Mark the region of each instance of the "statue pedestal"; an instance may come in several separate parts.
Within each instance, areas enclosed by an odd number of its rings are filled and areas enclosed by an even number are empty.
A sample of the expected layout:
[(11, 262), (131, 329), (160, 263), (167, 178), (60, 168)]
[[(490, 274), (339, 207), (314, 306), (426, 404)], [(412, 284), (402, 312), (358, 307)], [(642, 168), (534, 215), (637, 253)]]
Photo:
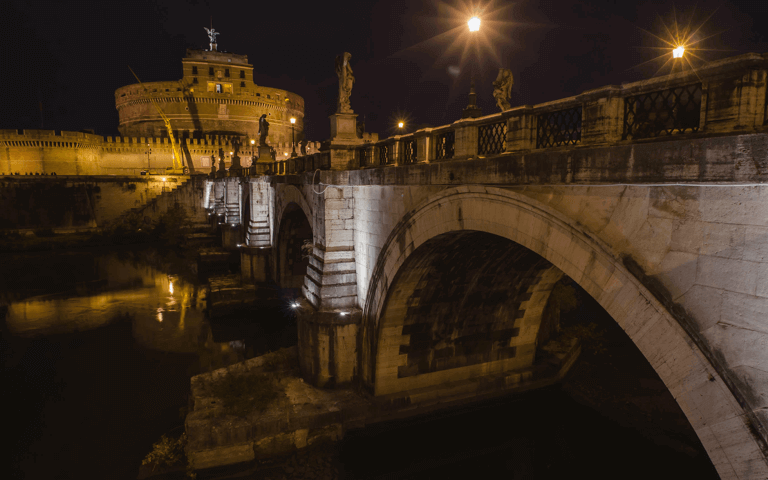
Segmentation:
[(274, 160), (271, 153), (271, 148), (266, 145), (260, 145), (258, 148), (258, 163), (273, 162)]
[(355, 148), (363, 144), (363, 139), (357, 137), (357, 126), (356, 119), (357, 115), (353, 113), (337, 113), (330, 116), (331, 122), (330, 160), (331, 170), (344, 170), (358, 168), (355, 157)]
[(357, 125), (356, 120), (357, 114), (351, 113), (337, 113), (330, 116), (331, 122), (331, 140), (333, 141), (337, 139), (344, 140), (357, 140)]

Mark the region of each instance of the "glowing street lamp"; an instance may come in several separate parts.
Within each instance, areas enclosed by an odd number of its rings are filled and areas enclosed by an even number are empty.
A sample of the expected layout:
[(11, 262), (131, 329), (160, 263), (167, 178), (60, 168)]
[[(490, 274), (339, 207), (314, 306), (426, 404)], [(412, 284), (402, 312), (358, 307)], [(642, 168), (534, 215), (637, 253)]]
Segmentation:
[(294, 125), (296, 121), (296, 118), (292, 117), (291, 116), (290, 120), (292, 131), (292, 150), (291, 157), (296, 157), (297, 155), (295, 148), (295, 140)]
[[(476, 101), (475, 82), (475, 69), (474, 62), (472, 62), (471, 75), (471, 82), (469, 96), (469, 103), (462, 113), (462, 118), (475, 118), (481, 116), (481, 109), (477, 105)], [(476, 37), (475, 33), (479, 31), (481, 21), (478, 16), (474, 16), (467, 21), (471, 37), (471, 41), (474, 41)]]
[(673, 52), (673, 58), (682, 58), (685, 50), (684, 46), (681, 45), (674, 49), (673, 48), (672, 54)]
[(404, 126), (404, 122), (400, 121), (398, 124), (398, 128), (402, 129)]
[(474, 16), (468, 20), (468, 25), (470, 32), (474, 32), (479, 31), (481, 20), (476, 16)]

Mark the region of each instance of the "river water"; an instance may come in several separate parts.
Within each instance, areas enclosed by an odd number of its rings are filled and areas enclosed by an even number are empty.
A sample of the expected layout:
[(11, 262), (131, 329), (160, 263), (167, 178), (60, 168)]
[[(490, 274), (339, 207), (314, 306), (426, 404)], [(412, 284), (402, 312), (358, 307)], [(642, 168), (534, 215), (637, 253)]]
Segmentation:
[[(145, 248), (0, 256), (3, 273), (0, 283), (0, 303), (7, 311), (0, 332), (0, 366), (3, 372), (0, 399), (5, 415), (3, 438), (13, 441), (2, 468), (10, 468), (0, 478), (54, 479), (83, 478), (135, 479), (142, 459), (159, 436), (182, 426), (191, 375), (218, 368), (270, 350), (295, 343), (295, 325), (273, 308), (261, 309), (254, 318), (215, 327), (216, 342), (205, 313), (206, 290), (186, 268), (188, 262), (171, 252)], [(274, 325), (277, 318), (277, 327), (266, 331), (263, 325)]]
[[(6, 309), (5, 321), (0, 326), (0, 404), (4, 408), (3, 437), (9, 447), (2, 451), (0, 479), (136, 479), (140, 462), (163, 433), (179, 433), (188, 400), (189, 376), (296, 343), (295, 320), (277, 305), (260, 306), (250, 319), (210, 322), (205, 314), (206, 290), (194, 273), (192, 262), (169, 252), (145, 247), (0, 256), (0, 319)], [(600, 349), (587, 348), (566, 382), (559, 387), (423, 417), (378, 425), (349, 433), (332, 456), (348, 478), (650, 478), (718, 478), (689, 424), (664, 386), (633, 344), (594, 301), (587, 298), (572, 316), (596, 319)]]

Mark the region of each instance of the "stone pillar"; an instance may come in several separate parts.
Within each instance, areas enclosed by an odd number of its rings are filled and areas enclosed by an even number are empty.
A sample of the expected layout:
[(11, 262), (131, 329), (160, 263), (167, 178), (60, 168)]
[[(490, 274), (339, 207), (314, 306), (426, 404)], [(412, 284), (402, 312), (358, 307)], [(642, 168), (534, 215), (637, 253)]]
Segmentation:
[(362, 315), (360, 309), (335, 311), (318, 311), (304, 299), (300, 299), (297, 311), (298, 325), (298, 352), (300, 368), (305, 381), (313, 386), (330, 388), (346, 386), (352, 383), (357, 375), (357, 337)]
[(582, 129), (581, 144), (611, 144), (620, 141), (623, 129), (623, 106), (624, 102), (621, 96), (621, 86), (608, 86), (603, 88), (590, 91), (578, 96), (577, 100), (581, 101), (583, 106), (582, 113)]
[(434, 157), (432, 136), (430, 135), (431, 129), (418, 130), (414, 135), (416, 139), (417, 147), (417, 157), (416, 162), (429, 163)]
[(478, 145), (478, 126), (468, 120), (459, 120), (453, 124), (455, 132), (455, 142), (454, 159), (459, 159), (473, 157), (477, 157)]
[(214, 213), (217, 217), (217, 222), (223, 222), (226, 211), (226, 205), (225, 201), (226, 187), (225, 183), (221, 180), (216, 179), (213, 183), (213, 196), (214, 194), (213, 203)]
[(316, 209), (316, 240), (302, 291), (306, 300), (301, 306), (298, 318), (300, 367), (305, 381), (317, 386), (331, 387), (350, 383), (356, 374), (356, 351), (357, 333), (361, 315), (358, 305), (354, 243), (354, 200), (352, 187), (328, 187)]
[(241, 190), (239, 178), (234, 177), (224, 178), (222, 182), (225, 184), (226, 198), (225, 202), (226, 216), (226, 221), (227, 223), (236, 225), (241, 223), (240, 214), (241, 194)]
[(330, 157), (330, 166), (331, 170), (344, 170), (356, 168), (355, 148), (363, 144), (363, 140), (357, 136), (356, 119), (357, 115), (352, 113), (337, 113), (330, 116), (331, 124)]
[(243, 219), (243, 224), (246, 229), (246, 245), (250, 247), (262, 248), (271, 247), (270, 203), (270, 193), (271, 189), (269, 184), (265, 182), (263, 178), (259, 178), (250, 180), (246, 187), (249, 189), (250, 197), (250, 218)]
[(510, 116), (507, 122), (508, 127), (507, 132), (507, 139), (506, 152), (512, 152), (529, 151), (534, 149), (536, 144), (535, 136), (536, 134), (536, 117), (533, 113), (533, 106), (526, 105), (512, 109), (508, 112)]
[(268, 247), (250, 247), (244, 246), (240, 248), (241, 260), (241, 273), (243, 281), (251, 283), (268, 283), (271, 279), (271, 269), (272, 249)]

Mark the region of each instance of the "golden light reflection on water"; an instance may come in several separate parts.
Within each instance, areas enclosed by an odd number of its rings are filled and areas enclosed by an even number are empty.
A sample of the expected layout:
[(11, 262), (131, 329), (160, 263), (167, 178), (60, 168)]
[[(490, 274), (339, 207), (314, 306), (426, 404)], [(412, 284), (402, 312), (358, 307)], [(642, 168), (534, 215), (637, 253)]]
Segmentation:
[(178, 353), (195, 353), (215, 356), (227, 353), (230, 349), (229, 343), (214, 343), (204, 313), (206, 292), (204, 288), (146, 266), (133, 264), (114, 255), (108, 255), (99, 259), (99, 273), (113, 276), (106, 278), (107, 290), (78, 296), (71, 293), (33, 297), (10, 303), (5, 321), (10, 332), (17, 336), (34, 337), (90, 330), (106, 326), (116, 319), (130, 318), (132, 335), (136, 342), (149, 349)]

